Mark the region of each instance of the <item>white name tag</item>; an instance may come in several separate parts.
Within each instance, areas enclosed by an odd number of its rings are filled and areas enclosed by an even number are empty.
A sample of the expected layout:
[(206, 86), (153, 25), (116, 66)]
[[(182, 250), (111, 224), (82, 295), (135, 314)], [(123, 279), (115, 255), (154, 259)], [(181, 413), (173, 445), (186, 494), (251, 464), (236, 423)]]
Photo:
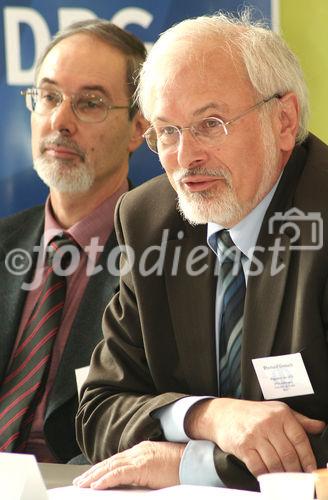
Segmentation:
[(313, 394), (314, 392), (303, 361), (302, 357), (299, 353), (285, 355), (252, 359), (253, 364), (263, 395), (266, 400)]

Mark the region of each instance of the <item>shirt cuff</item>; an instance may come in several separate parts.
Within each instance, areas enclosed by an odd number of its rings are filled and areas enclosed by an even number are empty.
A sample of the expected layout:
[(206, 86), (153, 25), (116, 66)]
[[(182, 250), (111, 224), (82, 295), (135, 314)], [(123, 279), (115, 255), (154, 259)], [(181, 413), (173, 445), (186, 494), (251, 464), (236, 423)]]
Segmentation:
[(180, 484), (186, 484), (221, 487), (225, 487), (218, 475), (215, 468), (214, 459), (214, 449), (215, 445), (213, 442), (204, 440), (190, 440), (187, 445), (181, 458), (179, 472)]
[(166, 440), (173, 442), (187, 442), (191, 439), (186, 434), (184, 428), (184, 420), (187, 413), (194, 404), (203, 399), (209, 399), (209, 396), (190, 396), (183, 398), (160, 409), (153, 412), (152, 416), (159, 419)]

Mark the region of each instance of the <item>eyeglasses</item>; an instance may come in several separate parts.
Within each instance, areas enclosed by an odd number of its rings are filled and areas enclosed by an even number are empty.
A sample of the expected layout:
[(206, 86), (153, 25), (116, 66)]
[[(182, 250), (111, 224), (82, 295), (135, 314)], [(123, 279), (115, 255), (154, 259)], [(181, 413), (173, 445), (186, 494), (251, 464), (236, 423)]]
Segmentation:
[(275, 94), (258, 102), (236, 117), (230, 120), (225, 122), (219, 118), (215, 117), (207, 117), (195, 122), (188, 127), (179, 127), (175, 125), (168, 124), (163, 126), (156, 125), (150, 126), (143, 135), (149, 147), (153, 152), (162, 154), (173, 153), (177, 151), (179, 146), (183, 130), (189, 130), (195, 140), (206, 146), (213, 147), (217, 146), (222, 139), (228, 135), (228, 126), (262, 105), (270, 101), (275, 98), (280, 98), (280, 94)]
[(21, 95), (25, 96), (25, 102), (28, 109), (40, 115), (50, 115), (54, 110), (58, 108), (65, 99), (70, 99), (72, 109), (77, 118), (83, 122), (95, 123), (104, 121), (107, 117), (109, 111), (120, 109), (129, 109), (129, 106), (122, 106), (109, 104), (103, 97), (95, 93), (84, 92), (66, 97), (62, 92), (55, 90), (51, 90), (44, 88), (31, 88), (21, 92)]

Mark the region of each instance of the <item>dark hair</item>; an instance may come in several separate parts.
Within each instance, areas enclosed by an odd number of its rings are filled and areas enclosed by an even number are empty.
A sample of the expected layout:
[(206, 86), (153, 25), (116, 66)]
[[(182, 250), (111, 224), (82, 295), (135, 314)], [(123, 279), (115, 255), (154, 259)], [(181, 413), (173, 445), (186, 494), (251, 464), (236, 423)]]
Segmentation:
[(135, 102), (134, 95), (138, 85), (140, 68), (146, 57), (147, 51), (142, 41), (138, 39), (135, 35), (120, 28), (111, 22), (103, 19), (93, 19), (89, 20), (79, 21), (72, 24), (57, 33), (48, 45), (39, 59), (36, 67), (35, 78), (37, 78), (41, 67), (48, 53), (61, 41), (76, 34), (84, 33), (96, 36), (110, 46), (117, 49), (126, 56), (126, 76), (127, 88), (130, 99), (130, 106), (129, 113), (130, 119), (134, 116), (138, 109), (138, 104)]

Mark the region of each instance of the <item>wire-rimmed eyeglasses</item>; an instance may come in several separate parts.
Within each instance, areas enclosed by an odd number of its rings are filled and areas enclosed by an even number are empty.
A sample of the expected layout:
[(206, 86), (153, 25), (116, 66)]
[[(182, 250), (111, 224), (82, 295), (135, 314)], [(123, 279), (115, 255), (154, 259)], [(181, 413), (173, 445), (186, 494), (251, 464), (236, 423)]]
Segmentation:
[(219, 118), (210, 116), (199, 120), (187, 127), (180, 127), (172, 124), (156, 125), (150, 126), (143, 135), (149, 147), (153, 152), (165, 154), (177, 152), (183, 130), (189, 130), (193, 137), (202, 144), (211, 147), (215, 147), (223, 137), (228, 135), (228, 126), (262, 105), (270, 101), (275, 98), (280, 98), (280, 94), (275, 94), (258, 102), (237, 116), (225, 122)]
[(58, 108), (65, 99), (70, 99), (72, 109), (77, 118), (83, 122), (95, 123), (104, 121), (107, 117), (109, 111), (120, 109), (130, 109), (130, 106), (112, 105), (102, 96), (94, 92), (82, 92), (74, 95), (66, 96), (60, 91), (43, 88), (30, 88), (21, 92), (21, 95), (25, 96), (26, 107), (32, 112), (42, 115), (50, 115), (54, 110)]

